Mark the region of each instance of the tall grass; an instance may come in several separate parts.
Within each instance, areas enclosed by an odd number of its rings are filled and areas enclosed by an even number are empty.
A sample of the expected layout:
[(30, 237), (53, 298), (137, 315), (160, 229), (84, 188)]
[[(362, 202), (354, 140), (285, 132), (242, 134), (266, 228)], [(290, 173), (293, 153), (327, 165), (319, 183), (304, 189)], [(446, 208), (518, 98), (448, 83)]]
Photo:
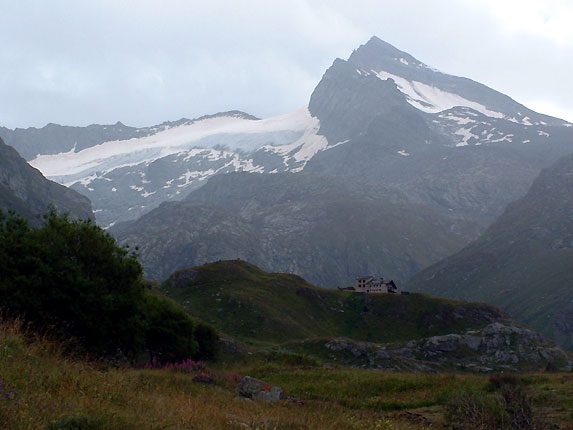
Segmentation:
[[(496, 393), (487, 378), (473, 375), (442, 375), (390, 373), (370, 370), (341, 368), (319, 368), (306, 361), (279, 360), (276, 364), (259, 361), (238, 365), (183, 363), (170, 369), (157, 365), (146, 368), (113, 367), (67, 355), (62, 344), (28, 334), (19, 323), (0, 322), (0, 430), (105, 430), (250, 429), (317, 429), (384, 429), (405, 430), (422, 428), (428, 418), (436, 429), (442, 424), (445, 405), (465, 392), (481, 393), (486, 396)], [(523, 376), (535, 407), (550, 407), (548, 416), (555, 422), (565, 423), (572, 418), (572, 385), (567, 373)], [(235, 397), (236, 376), (248, 374), (280, 386), (292, 398), (276, 403), (253, 402)], [(197, 371), (208, 372), (211, 380), (197, 380)]]
[[(0, 428), (13, 430), (36, 429), (50, 430), (77, 429), (115, 429), (121, 430), (150, 429), (353, 429), (374, 428), (381, 419), (377, 417), (354, 413), (335, 403), (323, 403), (304, 407), (288, 401), (277, 404), (259, 403), (236, 398), (235, 392), (224, 384), (206, 384), (193, 381), (192, 375), (178, 370), (158, 369), (109, 368), (65, 356), (60, 345), (45, 339), (26, 337), (20, 324), (3, 322), (0, 328), (0, 378), (3, 396), (0, 400)], [(407, 428), (398, 423), (398, 428)]]

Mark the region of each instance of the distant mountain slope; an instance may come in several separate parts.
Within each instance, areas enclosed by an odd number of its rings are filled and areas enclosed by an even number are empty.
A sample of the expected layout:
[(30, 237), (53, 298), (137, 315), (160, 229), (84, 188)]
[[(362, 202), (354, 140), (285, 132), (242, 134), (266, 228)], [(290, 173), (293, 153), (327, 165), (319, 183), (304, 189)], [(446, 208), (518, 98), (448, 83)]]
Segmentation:
[[(117, 123), (105, 125), (95, 124), (83, 127), (79, 126), (64, 126), (51, 123), (41, 128), (30, 127), (25, 129), (17, 128), (13, 130), (5, 127), (0, 127), (0, 136), (4, 139), (5, 143), (15, 148), (26, 160), (30, 161), (41, 155), (49, 155), (76, 152), (107, 142), (115, 142), (146, 137), (174, 127), (191, 124), (193, 120), (183, 118), (176, 121), (168, 121), (155, 126), (138, 128), (127, 126), (118, 121)], [(223, 116), (231, 116), (254, 120), (258, 118), (240, 111), (229, 111), (200, 117), (197, 121)]]
[(441, 112), (454, 107), (467, 107), (494, 118), (506, 118), (525, 125), (563, 125), (565, 121), (535, 112), (517, 102), (506, 95), (470, 79), (447, 74), (428, 66), (407, 53), (402, 51), (374, 36), (366, 43), (353, 52), (349, 58), (348, 63), (359, 69), (363, 73), (373, 73), (383, 79), (390, 78), (394, 80), (401, 92), (407, 95), (407, 101), (413, 106), (420, 110), (433, 113)]
[(38, 223), (41, 216), (47, 212), (51, 203), (62, 213), (68, 212), (74, 217), (85, 219), (94, 219), (89, 200), (84, 196), (72, 190), (44, 178), (40, 172), (32, 167), (11, 147), (7, 145), (0, 138), (0, 208), (4, 211), (14, 210), (19, 214), (34, 223)]
[(32, 160), (40, 154), (50, 154), (65, 153), (72, 150), (79, 151), (107, 141), (124, 140), (149, 134), (150, 130), (140, 129), (123, 125), (120, 121), (112, 125), (99, 125), (95, 124), (85, 127), (78, 127), (64, 126), (50, 123), (40, 129), (32, 127), (25, 129), (19, 128), (12, 130), (0, 126), (0, 135), (8, 145), (13, 147), (27, 160)]
[(30, 155), (32, 164), (47, 176), (88, 196), (94, 205), (98, 222), (105, 227), (123, 221), (136, 219), (166, 201), (181, 200), (192, 191), (202, 186), (210, 176), (238, 171), (266, 173), (303, 171), (334, 176), (352, 176), (398, 188), (412, 200), (432, 208), (455, 222), (465, 220), (468, 236), (477, 237), (503, 210), (508, 203), (523, 196), (540, 170), (572, 150), (573, 126), (567, 122), (534, 112), (505, 95), (472, 80), (442, 73), (377, 38), (373, 38), (354, 51), (348, 60), (336, 59), (326, 72), (310, 97), (308, 106), (287, 114), (260, 120), (242, 112), (232, 111), (190, 120), (185, 119), (152, 127), (134, 129), (121, 125), (78, 128), (49, 125), (42, 129), (0, 130), (18, 148)]
[(77, 151), (44, 155), (35, 158), (30, 162), (51, 178), (89, 196), (96, 204), (97, 220), (106, 227), (118, 221), (133, 219), (149, 211), (164, 201), (181, 199), (191, 191), (201, 186), (204, 180), (214, 175), (237, 171), (272, 172), (291, 170), (296, 171), (301, 170), (309, 159), (318, 151), (325, 150), (328, 146), (326, 139), (316, 134), (319, 127), (318, 120), (312, 117), (305, 107), (289, 114), (262, 120), (241, 112), (235, 111), (206, 116), (193, 120), (183, 120), (147, 129), (139, 129), (141, 136), (126, 140), (105, 142)]
[(234, 173), (214, 177), (203, 187), (191, 193), (185, 201), (165, 203), (135, 222), (120, 224), (109, 230), (121, 241), (140, 246), (140, 258), (147, 276), (159, 281), (176, 270), (219, 259), (240, 258), (253, 262), (268, 270), (296, 273), (320, 285), (333, 288), (353, 281), (357, 275), (375, 274), (401, 281), (430, 264), (458, 250), (468, 239), (454, 230), (450, 221), (423, 206), (410, 203), (401, 193), (361, 181), (313, 175), (287, 173), (271, 175)]
[(489, 305), (441, 299), (420, 294), (365, 294), (360, 295), (315, 287), (298, 276), (266, 272), (247, 262), (236, 260), (217, 262), (176, 272), (160, 287), (161, 291), (179, 303), (193, 316), (208, 322), (224, 334), (249, 345), (261, 348), (272, 348), (280, 345), (281, 351), (300, 351), (327, 360), (354, 366), (375, 367), (393, 370), (407, 370), (425, 371), (450, 369), (488, 372), (504, 370), (543, 369), (547, 363), (567, 369), (573, 364), (564, 352), (536, 333), (519, 325), (508, 315)]
[(514, 316), (551, 337), (564, 346), (573, 350), (573, 154), (561, 159), (549, 168), (544, 169), (523, 198), (509, 205), (505, 211), (479, 239), (456, 254), (419, 273), (408, 282), (407, 288), (432, 294), (468, 300), (484, 301), (501, 306)]

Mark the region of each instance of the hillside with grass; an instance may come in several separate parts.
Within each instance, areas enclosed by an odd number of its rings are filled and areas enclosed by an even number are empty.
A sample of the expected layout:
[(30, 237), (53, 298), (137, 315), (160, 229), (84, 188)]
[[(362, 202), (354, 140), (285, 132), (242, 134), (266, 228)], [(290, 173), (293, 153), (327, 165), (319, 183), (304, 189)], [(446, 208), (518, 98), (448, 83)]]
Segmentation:
[(159, 291), (178, 303), (193, 317), (209, 323), (221, 333), (239, 342), (243, 349), (278, 355), (302, 354), (322, 363), (333, 361), (345, 365), (381, 368), (393, 370), (443, 371), (452, 369), (491, 372), (497, 369), (530, 370), (543, 368), (548, 365), (563, 368), (571, 367), (570, 357), (546, 339), (527, 328), (519, 325), (508, 315), (491, 305), (442, 299), (421, 294), (359, 294), (317, 287), (294, 275), (267, 272), (241, 259), (215, 262), (175, 273), (159, 287)]
[(507, 315), (488, 305), (441, 299), (421, 294), (400, 295), (396, 294), (360, 295), (315, 286), (295, 275), (267, 272), (247, 262), (240, 260), (228, 260), (208, 264), (174, 273), (160, 288), (165, 294), (180, 304), (192, 315), (212, 324), (224, 333), (236, 339), (250, 343), (277, 343), (315, 337), (346, 337), (358, 340), (377, 342), (405, 341), (422, 337), (461, 332), (470, 328), (480, 328)]

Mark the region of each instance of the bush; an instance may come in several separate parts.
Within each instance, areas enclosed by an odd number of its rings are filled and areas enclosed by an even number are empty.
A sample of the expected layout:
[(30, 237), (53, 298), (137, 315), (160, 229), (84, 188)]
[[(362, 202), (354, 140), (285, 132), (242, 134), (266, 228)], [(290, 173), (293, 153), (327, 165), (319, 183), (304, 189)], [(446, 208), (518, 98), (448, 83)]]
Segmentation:
[(124, 421), (117, 417), (100, 414), (101, 415), (85, 415), (65, 416), (57, 420), (46, 425), (46, 430), (106, 430), (110, 429), (119, 430), (134, 430), (135, 427), (124, 422)]
[(53, 209), (46, 217), (42, 228), (32, 230), (24, 219), (13, 216), (0, 218), (0, 303), (10, 314), (22, 314), (37, 327), (44, 329), (54, 326), (59, 334), (72, 336), (89, 351), (112, 353), (119, 349), (126, 353), (133, 353), (140, 349), (143, 341), (142, 335), (141, 307), (143, 299), (143, 291), (140, 281), (142, 269), (135, 256), (117, 245), (112, 237), (90, 221), (69, 220), (66, 216), (59, 216)]
[(454, 428), (471, 430), (475, 429), (486, 430), (547, 430), (551, 427), (540, 413), (533, 408), (531, 398), (522, 380), (513, 376), (502, 375), (490, 377), (489, 392), (493, 389), (495, 393), (489, 396), (482, 393), (467, 393), (452, 400), (447, 406), (448, 421)]
[(216, 360), (219, 352), (219, 336), (214, 328), (204, 323), (200, 322), (197, 325), (195, 332), (195, 337), (197, 340), (199, 349), (197, 354), (198, 358), (209, 360)]
[(158, 297), (147, 293), (145, 309), (146, 320), (145, 343), (150, 355), (150, 360), (156, 360), (160, 362), (174, 362), (183, 360), (190, 357), (198, 357), (199, 346), (195, 337), (196, 324), (192, 318), (183, 310), (170, 300)]
[(0, 211), (0, 305), (9, 315), (22, 316), (37, 329), (50, 331), (58, 336), (72, 337), (83, 350), (100, 355), (116, 355), (119, 351), (133, 360), (145, 350), (165, 360), (179, 360), (190, 357), (199, 358), (201, 353), (212, 354), (213, 341), (202, 328), (199, 332), (199, 345), (195, 337), (196, 323), (174, 303), (148, 294), (142, 284), (142, 268), (135, 254), (117, 245), (114, 238), (89, 220), (71, 220), (66, 216), (60, 216), (53, 210), (46, 215), (42, 228), (32, 229), (25, 220), (14, 215), (4, 216)]

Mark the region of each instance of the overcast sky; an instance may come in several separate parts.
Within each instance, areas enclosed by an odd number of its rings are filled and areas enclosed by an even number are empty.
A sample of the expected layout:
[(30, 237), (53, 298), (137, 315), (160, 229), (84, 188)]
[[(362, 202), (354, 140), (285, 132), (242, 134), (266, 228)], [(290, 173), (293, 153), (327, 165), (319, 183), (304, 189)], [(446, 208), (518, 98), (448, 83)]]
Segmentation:
[(535, 110), (573, 121), (573, 0), (324, 0), (0, 0), (0, 126), (15, 127), (43, 126), (50, 122), (68, 125), (123, 122), (128, 125), (141, 126), (235, 109), (263, 117), (285, 113), (306, 105), (315, 86), (336, 57), (347, 59), (353, 50), (375, 35), (441, 71), (472, 78), (504, 93)]

